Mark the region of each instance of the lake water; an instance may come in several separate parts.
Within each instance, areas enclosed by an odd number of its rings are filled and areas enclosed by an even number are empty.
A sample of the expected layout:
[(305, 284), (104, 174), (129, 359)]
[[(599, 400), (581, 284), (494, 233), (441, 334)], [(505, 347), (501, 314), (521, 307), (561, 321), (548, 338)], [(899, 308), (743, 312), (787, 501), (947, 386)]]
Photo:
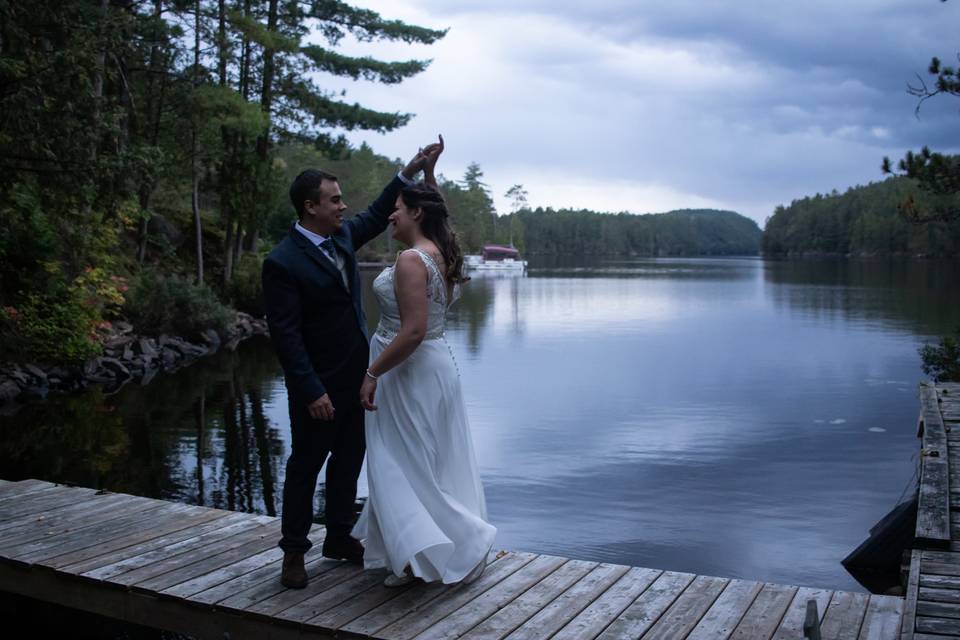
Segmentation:
[[(450, 316), (447, 335), (459, 365), (492, 520), (499, 530), (496, 547), (713, 575), (863, 591), (839, 563), (912, 485), (916, 468), (917, 383), (923, 378), (917, 347), (960, 327), (958, 262), (825, 261), (781, 262), (747, 258), (617, 260), (586, 265), (533, 264), (528, 277), (474, 278)], [(98, 391), (55, 399), (0, 419), (0, 476), (9, 480), (32, 477), (248, 512), (278, 515), (289, 439), (285, 390), (269, 342), (254, 340), (173, 374), (160, 375), (147, 386), (129, 386), (109, 398)], [(374, 324), (378, 312), (368, 289), (375, 272), (364, 272), (368, 314)]]

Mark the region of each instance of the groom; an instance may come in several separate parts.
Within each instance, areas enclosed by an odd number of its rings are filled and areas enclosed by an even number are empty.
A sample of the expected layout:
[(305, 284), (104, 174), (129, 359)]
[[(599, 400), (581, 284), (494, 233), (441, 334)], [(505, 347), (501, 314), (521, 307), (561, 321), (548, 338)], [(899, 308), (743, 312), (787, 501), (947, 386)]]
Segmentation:
[(364, 415), (358, 395), (368, 362), (369, 346), (355, 251), (385, 230), (399, 192), (420, 171), (434, 144), (420, 151), (388, 185), (368, 210), (344, 220), (345, 205), (336, 176), (317, 170), (306, 170), (296, 177), (288, 192), (299, 219), (285, 238), (270, 252), (263, 265), (262, 280), (269, 331), (285, 375), (292, 435), (292, 450), (287, 462), (283, 491), (281, 548), (284, 552), (281, 581), (287, 588), (303, 588), (308, 584), (303, 555), (313, 546), (307, 536), (313, 521), (313, 500), (319, 473), (326, 460), (326, 532), (322, 552), (325, 557), (362, 563), (364, 547), (348, 534), (353, 526), (357, 483), (365, 452)]

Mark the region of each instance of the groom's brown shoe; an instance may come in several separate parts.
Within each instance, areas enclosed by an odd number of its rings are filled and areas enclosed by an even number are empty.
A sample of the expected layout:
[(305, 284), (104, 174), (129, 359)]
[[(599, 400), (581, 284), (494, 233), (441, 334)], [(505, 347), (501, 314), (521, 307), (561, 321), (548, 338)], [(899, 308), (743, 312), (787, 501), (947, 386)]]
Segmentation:
[(357, 564), (363, 564), (364, 547), (359, 541), (348, 535), (340, 535), (336, 536), (328, 537), (324, 540), (322, 551), (322, 556), (333, 559), (340, 559)]
[(308, 579), (304, 564), (304, 553), (285, 552), (283, 558), (281, 578), (281, 584), (287, 588), (300, 589), (307, 587)]

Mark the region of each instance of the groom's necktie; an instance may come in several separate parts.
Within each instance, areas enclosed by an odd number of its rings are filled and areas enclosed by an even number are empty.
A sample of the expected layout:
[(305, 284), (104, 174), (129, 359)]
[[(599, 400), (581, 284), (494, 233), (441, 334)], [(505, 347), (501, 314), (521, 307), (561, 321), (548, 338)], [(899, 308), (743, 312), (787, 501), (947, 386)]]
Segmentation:
[(337, 251), (334, 243), (332, 239), (328, 237), (321, 242), (318, 246), (328, 259), (330, 259), (337, 268), (340, 273), (342, 281), (345, 287), (349, 292), (349, 280), (347, 276), (344, 262)]
[(333, 242), (331, 238), (326, 238), (318, 245), (322, 252), (335, 264), (337, 264), (337, 256), (335, 247)]

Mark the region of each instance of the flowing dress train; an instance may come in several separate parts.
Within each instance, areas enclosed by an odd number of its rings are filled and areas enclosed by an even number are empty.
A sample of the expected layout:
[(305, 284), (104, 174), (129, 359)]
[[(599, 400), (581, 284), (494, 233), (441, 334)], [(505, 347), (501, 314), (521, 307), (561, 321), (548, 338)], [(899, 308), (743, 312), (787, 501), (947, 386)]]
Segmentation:
[[(379, 378), (375, 401), (377, 411), (366, 413), (367, 475), (370, 494), (352, 534), (365, 543), (364, 564), (367, 569), (386, 568), (400, 577), (408, 564), (413, 574), (426, 581), (459, 582), (487, 557), (497, 530), (486, 521), (486, 507), (467, 418), (458, 370), (451, 350), (444, 337), (445, 314), (448, 307), (446, 282), (430, 255), (414, 248), (428, 269), (428, 324), (425, 338), (409, 358)], [(392, 340), (400, 327), (399, 311), (394, 288), (394, 267), (387, 267), (374, 281), (373, 289), (381, 308), (381, 320), (371, 341), (369, 361), (373, 362)]]

